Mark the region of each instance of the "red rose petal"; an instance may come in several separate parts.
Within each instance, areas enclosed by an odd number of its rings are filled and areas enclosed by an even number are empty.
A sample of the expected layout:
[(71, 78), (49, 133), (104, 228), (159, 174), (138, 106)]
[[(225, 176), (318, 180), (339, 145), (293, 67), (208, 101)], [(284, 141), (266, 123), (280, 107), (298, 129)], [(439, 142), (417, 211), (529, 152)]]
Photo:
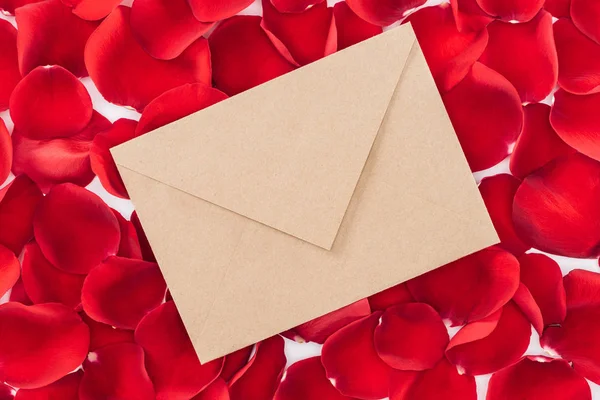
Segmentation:
[(220, 376), (225, 382), (229, 382), (243, 367), (247, 365), (250, 359), (254, 346), (248, 346), (232, 353), (228, 354), (225, 358), (224, 364)]
[(9, 300), (11, 302), (16, 302), (20, 303), (24, 305), (32, 305), (33, 303), (26, 294), (23, 283), (21, 278), (19, 278), (13, 287), (10, 293)]
[(4, 192), (4, 196), (0, 195), (0, 244), (8, 248), (15, 254), (20, 254), (24, 246), (33, 236), (33, 216), (38, 204), (43, 199), (43, 194), (34, 182), (25, 175), (19, 175), (7, 187), (3, 188), (0, 192)]
[(547, 256), (540, 254), (525, 254), (519, 257), (521, 282), (527, 286), (539, 307), (543, 316), (544, 321), (544, 325), (558, 324), (562, 323), (566, 315), (566, 298), (562, 275), (559, 265), (553, 260)]
[(3, 383), (1, 384), (0, 385), (0, 400), (13, 400), (15, 397), (13, 388)]
[(45, 304), (30, 306), (25, 306), (19, 303), (9, 302), (0, 306), (0, 319), (3, 323), (3, 328), (0, 332), (0, 379), (13, 386), (25, 389), (32, 389), (45, 386), (61, 378), (79, 366), (87, 354), (89, 342), (89, 332), (87, 327), (73, 310), (59, 304)]
[(493, 18), (484, 12), (478, 5), (476, 0), (450, 0), (457, 27), (460, 32), (471, 31), (479, 31), (486, 27), (489, 23), (493, 21)]
[(18, 391), (15, 397), (15, 400), (50, 400), (54, 399), (67, 400), (79, 400), (78, 390), (84, 371), (78, 370), (47, 386), (36, 389), (22, 389)]
[[(17, 84), (21, 79), (21, 76), (18, 65), (17, 50), (17, 30), (7, 20), (0, 20), (0, 48), (2, 48), (2, 52), (0, 55), (0, 111), (8, 109), (10, 95)], [(0, 0), (0, 9), (3, 4)]]
[(320, 357), (313, 357), (296, 362), (287, 369), (286, 373), (272, 400), (304, 400), (308, 399), (331, 400), (352, 400), (351, 398), (343, 395), (333, 386), (327, 377), (321, 361)]
[(187, 84), (170, 90), (155, 99), (145, 108), (136, 130), (136, 135), (142, 135), (208, 107), (228, 98), (228, 96), (222, 92), (205, 84), (197, 83), (193, 84)]
[[(447, 4), (434, 7), (426, 7), (411, 15), (409, 19), (414, 29), (420, 45), (440, 92), (445, 93), (454, 87), (469, 74), (471, 68), (483, 52), (488, 42), (488, 34), (486, 29), (476, 32), (459, 32), (456, 25), (451, 7)], [(478, 69), (475, 77), (469, 77), (467, 85), (472, 85), (474, 79), (491, 86), (498, 80), (493, 77), (489, 77)], [(479, 97), (484, 94), (469, 90), (469, 94), (481, 102)], [(481, 78), (479, 74), (484, 74)]]
[(581, 94), (596, 93), (600, 91), (600, 45), (579, 31), (571, 21), (567, 19), (560, 19), (553, 26), (556, 45), (559, 63), (559, 75), (558, 80), (559, 86), (569, 92), (576, 94)]
[[(503, 308), (497, 324), (493, 331), (483, 338), (478, 336), (472, 337), (475, 328), (471, 328), (463, 333), (464, 328), (456, 334), (450, 342), (446, 351), (447, 358), (461, 370), (470, 375), (480, 375), (494, 372), (519, 360), (529, 345), (531, 333), (531, 326), (528, 320), (514, 303), (508, 303)], [(481, 323), (477, 321), (471, 323), (467, 326)], [(490, 324), (486, 320), (486, 327)]]
[(525, 178), (516, 193), (513, 205), (513, 221), (517, 232), (522, 239), (536, 248), (546, 252), (572, 257), (597, 257), (600, 253), (600, 209), (597, 205), (600, 200), (600, 163), (578, 153), (553, 161)]
[(155, 387), (157, 399), (172, 400), (185, 400), (189, 399), (204, 389), (219, 376), (223, 365), (223, 358), (202, 365), (198, 359), (182, 321), (173, 302), (170, 301), (161, 305), (144, 317), (135, 330), (135, 341), (142, 346), (146, 355), (146, 367)]
[(187, 0), (191, 8), (193, 13), (197, 20), (206, 22), (223, 20), (232, 16), (243, 10), (252, 4), (254, 0), (224, 0), (216, 2), (213, 0)]
[(93, 140), (97, 133), (110, 128), (110, 122), (100, 114), (94, 111), (92, 119), (85, 129), (72, 137), (46, 140), (29, 139), (18, 130), (14, 131), (12, 137), (14, 149), (14, 160), (13, 171), (16, 175), (25, 174), (32, 178), (46, 194), (54, 186), (66, 182), (81, 186), (86, 186), (93, 180), (94, 174), (91, 167), (90, 158), (90, 150)]
[(346, 0), (350, 8), (361, 18), (373, 24), (381, 26), (386, 26), (390, 25), (406, 16), (410, 10), (425, 4), (426, 0)]
[[(47, 0), (38, 3), (32, 4), (19, 8), (16, 12), (16, 20), (18, 27), (19, 64), (21, 73), (25, 76), (36, 67), (50, 65), (60, 65), (79, 77), (88, 75), (84, 61), (84, 49), (88, 39), (97, 26), (97, 23), (82, 20), (71, 12), (71, 9), (60, 0)], [(63, 113), (56, 116), (62, 119), (67, 115), (72, 115)]]
[(121, 0), (62, 0), (63, 3), (73, 8), (72, 12), (82, 19), (92, 21), (100, 20), (106, 17), (114, 8), (120, 4)]
[(82, 291), (82, 304), (86, 314), (97, 321), (123, 329), (134, 329), (143, 317), (162, 303), (166, 292), (166, 285), (157, 264), (141, 260), (127, 259), (119, 257), (110, 257), (91, 270), (85, 280)]
[(512, 153), (510, 161), (510, 169), (512, 174), (521, 179), (555, 159), (576, 152), (573, 148), (567, 145), (557, 134), (550, 123), (550, 115), (551, 107), (545, 104), (537, 103), (539, 104), (529, 104), (524, 107), (524, 123), (523, 130), (518, 138)]
[(267, 339), (257, 344), (256, 352), (248, 364), (233, 377), (229, 384), (230, 396), (231, 400), (261, 399), (272, 399), (281, 379), (286, 362), (286, 357), (284, 353), (284, 341), (282, 337), (277, 335)]
[[(38, 67), (26, 76), (16, 87), (12, 94), (10, 101), (10, 114), (15, 126), (25, 137), (39, 140), (73, 136), (85, 128), (91, 120), (93, 112), (91, 98), (83, 85), (75, 76), (65, 69), (59, 66)], [(37, 110), (33, 114), (31, 110)]]
[(582, 32), (590, 38), (600, 44), (600, 26), (598, 22), (600, 19), (600, 3), (587, 0), (571, 0), (570, 15), (574, 25)]
[(333, 10), (335, 25), (337, 33), (337, 46), (338, 50), (341, 50), (363, 41), (379, 34), (382, 33), (382, 28), (365, 21), (353, 12), (346, 2), (341, 2), (334, 5)]
[(535, 299), (527, 286), (520, 282), (519, 288), (512, 299), (540, 336), (542, 334), (544, 327), (544, 322), (541, 310)]
[(511, 299), (519, 286), (519, 265), (517, 259), (511, 254), (497, 247), (491, 247), (465, 257), (407, 282), (410, 292), (417, 301), (429, 304), (435, 308), (444, 319), (449, 319), (453, 326), (457, 326), (486, 317), (499, 309)]
[(504, 159), (521, 131), (524, 117), (520, 99), (518, 93), (512, 84), (500, 74), (478, 62), (473, 65), (472, 69), (462, 81), (450, 91), (442, 96), (447, 110), (470, 166), (473, 171), (483, 170), (492, 167)]
[(538, 102), (546, 98), (556, 86), (558, 77), (558, 59), (553, 34), (551, 14), (545, 11), (541, 11), (529, 22), (517, 24), (512, 24), (499, 21), (492, 22), (487, 28), (489, 35), (489, 42), (480, 59), (481, 62), (504, 76), (514, 85), (518, 92), (522, 102)]
[(501, 241), (499, 246), (512, 253), (518, 256), (522, 254), (531, 247), (523, 243), (515, 231), (512, 220), (512, 212), (514, 196), (521, 182), (519, 179), (507, 174), (498, 174), (483, 179), (478, 187), (492, 221)]
[(56, 267), (66, 272), (85, 274), (109, 256), (116, 254), (120, 240), (120, 235), (118, 222), (111, 210), (99, 197), (83, 188), (70, 184), (62, 184), (54, 187), (39, 205), (34, 218), (34, 234), (44, 256)]
[(320, 3), (325, 0), (271, 0), (272, 5), (280, 12), (285, 13), (300, 13), (304, 11), (310, 7)]
[(153, 57), (164, 60), (169, 60), (178, 57), (189, 46), (211, 28), (214, 24), (210, 22), (206, 23), (198, 21), (193, 15), (187, 0), (136, 0), (133, 4), (131, 10), (131, 31), (144, 49)]
[(532, 19), (536, 16), (544, 4), (545, 0), (476, 0), (483, 11), (490, 15), (501, 19), (504, 21), (512, 21), (514, 20), (522, 22), (530, 21)]
[(530, 399), (576, 400), (592, 400), (590, 388), (585, 379), (575, 372), (566, 361), (558, 359), (525, 357), (519, 362), (494, 374), (489, 383), (487, 395), (487, 400), (512, 400), (517, 398)]
[(565, 276), (563, 280), (566, 295), (568, 311), (582, 307), (599, 306), (600, 304), (600, 298), (598, 295), (600, 292), (600, 274), (589, 271), (575, 269)]
[(111, 326), (96, 321), (91, 318), (82, 312), (81, 315), (82, 320), (88, 325), (90, 332), (90, 342), (89, 351), (95, 351), (100, 348), (113, 344), (120, 343), (134, 343), (134, 331), (115, 328)]
[(5, 182), (8, 177), (10, 173), (13, 161), (13, 147), (11, 137), (1, 117), (0, 120), (0, 183)]
[(223, 379), (219, 378), (214, 381), (205, 389), (196, 396), (191, 399), (193, 400), (230, 400), (229, 391), (227, 385)]
[(570, 18), (570, 8), (571, 0), (546, 0), (544, 6), (545, 9), (550, 12), (553, 16), (557, 18), (561, 18), (565, 17)]
[(414, 300), (405, 283), (400, 284), (392, 287), (369, 297), (368, 300), (372, 311), (384, 310), (390, 307), (401, 304), (413, 302)]
[(127, 191), (111, 155), (110, 148), (111, 148), (137, 137), (136, 132), (137, 122), (129, 119), (119, 119), (113, 123), (112, 127), (95, 136), (93, 141), (89, 150), (89, 156), (91, 169), (98, 177), (103, 187), (112, 195), (123, 198), (128, 198)]
[(36, 304), (43, 303), (61, 303), (69, 307), (74, 308), (78, 307), (81, 302), (81, 291), (85, 277), (86, 276), (67, 273), (58, 269), (49, 263), (42, 253), (37, 243), (31, 242), (25, 246), (22, 276), (24, 286), (29, 298)]
[(154, 255), (148, 240), (136, 212), (134, 211), (131, 216), (131, 220), (136, 230), (140, 244), (141, 252), (142, 252), (143, 260), (152, 262), (156, 262), (156, 259)]
[(374, 335), (374, 342), (376, 350), (381, 359), (395, 369), (420, 371), (432, 368), (444, 357), (444, 352), (449, 339), (447, 330), (441, 318), (431, 306), (423, 303), (408, 303), (389, 308), (382, 315), (380, 324), (376, 327)]
[(155, 394), (152, 383), (144, 367), (144, 353), (141, 347), (132, 343), (120, 343), (107, 346), (97, 350), (89, 355), (83, 366), (84, 372), (79, 391), (79, 400), (86, 400), (126, 399), (131, 400), (156, 400)]
[(137, 259), (143, 259), (141, 248), (139, 242), (138, 235), (134, 225), (131, 221), (126, 220), (119, 212), (113, 210), (113, 213), (117, 219), (120, 227), (121, 237), (119, 248), (117, 256), (126, 258)]
[(261, 18), (257, 16), (237, 16), (220, 23), (209, 38), (213, 67), (213, 77), (216, 87), (231, 96), (239, 93), (296, 69), (277, 50), (261, 27)]
[(363, 318), (348, 325), (330, 336), (325, 343), (322, 350), (322, 362), (328, 377), (339, 391), (346, 396), (367, 399), (379, 399), (388, 396), (389, 381), (392, 370), (377, 354), (373, 340), (373, 336), (382, 314), (381, 312), (376, 312), (371, 315)]
[(0, 11), (4, 11), (4, 12), (9, 14), (14, 15), (15, 11), (15, 9), (24, 6), (24, 5), (39, 2), (44, 0), (0, 0)]
[(21, 272), (21, 267), (19, 262), (14, 253), (9, 249), (1, 245), (0, 246), (0, 297), (4, 296), (4, 294), (14, 286), (19, 279)]
[(178, 57), (169, 61), (156, 60), (144, 51), (133, 36), (130, 26), (130, 9), (124, 6), (119, 6), (109, 15), (89, 38), (85, 51), (85, 60), (90, 76), (100, 92), (108, 101), (120, 105), (128, 106), (141, 110), (156, 97), (168, 90), (186, 83), (202, 82), (210, 85), (211, 79), (210, 53), (206, 39), (199, 39), (191, 45)]

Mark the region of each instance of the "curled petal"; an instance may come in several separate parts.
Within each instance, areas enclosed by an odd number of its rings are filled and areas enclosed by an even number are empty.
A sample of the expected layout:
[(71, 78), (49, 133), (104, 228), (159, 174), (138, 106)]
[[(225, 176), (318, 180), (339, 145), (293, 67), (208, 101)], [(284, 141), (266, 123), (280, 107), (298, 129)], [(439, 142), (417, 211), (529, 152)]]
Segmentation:
[(411, 10), (424, 4), (427, 0), (346, 0), (350, 8), (361, 18), (373, 24), (381, 26), (388, 26), (405, 17)]
[(19, 262), (14, 253), (9, 249), (1, 245), (0, 246), (0, 297), (4, 296), (4, 294), (14, 286), (19, 279), (21, 272), (21, 267)]
[[(0, 111), (8, 109), (10, 96), (17, 83), (21, 80), (21, 76), (18, 65), (17, 50), (17, 30), (7, 20), (0, 20), (0, 48), (2, 48), (2, 52), (0, 55)], [(0, 0), (0, 8), (2, 8), (2, 1)]]
[(166, 285), (157, 264), (139, 260), (127, 259), (119, 257), (110, 257), (91, 270), (85, 280), (82, 291), (82, 304), (86, 314), (97, 321), (123, 329), (134, 329), (143, 317), (161, 304), (164, 299), (166, 291)]
[(0, 182), (5, 182), (9, 175), (11, 170), (13, 159), (13, 147), (11, 137), (2, 119), (0, 117)]
[(600, 19), (600, 4), (597, 2), (585, 0), (571, 0), (570, 13), (571, 18), (575, 26), (582, 32), (590, 38), (600, 44), (600, 25), (597, 23)]
[(13, 302), (9, 302), (0, 306), (0, 319), (4, 327), (0, 332), (0, 377), (9, 385), (25, 389), (33, 389), (45, 386), (60, 379), (79, 366), (86, 357), (89, 343), (89, 330), (78, 315), (71, 309), (59, 304), (46, 304), (27, 306)]
[(487, 28), (489, 35), (489, 42), (480, 59), (481, 62), (504, 76), (514, 85), (518, 92), (522, 102), (538, 102), (546, 98), (556, 86), (558, 77), (558, 58), (554, 41), (551, 14), (542, 10), (537, 16), (527, 23), (513, 24), (497, 21), (492, 22)]
[(333, 381), (336, 388), (345, 396), (369, 399), (379, 399), (388, 396), (389, 381), (392, 370), (378, 355), (374, 345), (373, 336), (382, 313), (376, 312), (350, 324), (333, 334), (325, 341), (322, 351), (322, 362), (329, 379)]
[(146, 367), (155, 387), (157, 399), (182, 400), (189, 399), (204, 389), (219, 376), (223, 366), (223, 358), (201, 365), (173, 301), (170, 301), (159, 306), (142, 319), (135, 331), (136, 342), (142, 346), (146, 355)]
[(187, 0), (192, 11), (197, 20), (206, 22), (223, 20), (235, 15), (252, 4), (254, 0), (225, 0), (217, 2), (213, 0)]
[(72, 12), (80, 18), (84, 20), (93, 21), (100, 20), (106, 17), (116, 6), (120, 4), (120, 0), (62, 0), (63, 3), (71, 7), (72, 7)]
[(193, 400), (230, 400), (229, 391), (226, 383), (222, 378), (218, 378), (209, 385), (209, 386), (197, 395), (191, 399)]
[(487, 14), (481, 9), (476, 0), (450, 0), (457, 27), (460, 32), (471, 31), (479, 31), (487, 26), (491, 22), (493, 21), (493, 18)]
[(333, 10), (336, 32), (337, 30), (337, 46), (338, 50), (341, 50), (363, 41), (379, 34), (383, 32), (380, 26), (374, 25), (362, 19), (352, 11), (346, 2), (341, 2), (334, 5)]
[(520, 180), (508, 174), (499, 174), (493, 176), (487, 177), (482, 180), (479, 186), (480, 192), (492, 221), (501, 241), (500, 246), (501, 247), (517, 256), (523, 253), (531, 247), (522, 242), (515, 231), (512, 220), (512, 212), (514, 196), (521, 182)]
[(576, 153), (556, 160), (539, 169), (524, 179), (515, 196), (513, 206), (513, 221), (516, 231), (523, 240), (536, 248), (546, 252), (572, 257), (595, 257), (600, 254), (600, 226), (597, 222), (600, 217), (600, 208), (596, 207), (600, 199), (600, 163), (583, 155)]
[(556, 18), (564, 18), (562, 17), (570, 18), (570, 8), (571, 0), (545, 0), (544, 8), (552, 14)]
[(164, 60), (169, 60), (178, 57), (189, 46), (211, 28), (214, 24), (210, 22), (208, 23), (198, 21), (193, 15), (187, 0), (136, 0), (133, 4), (131, 10), (131, 26), (132, 32), (142, 47), (153, 57)]
[(224, 364), (220, 376), (225, 382), (229, 382), (239, 371), (247, 365), (250, 359), (254, 346), (248, 346), (227, 355), (225, 358)]
[(497, 247), (490, 247), (465, 257), (407, 282), (410, 292), (417, 301), (429, 304), (435, 308), (444, 319), (449, 319), (453, 326), (457, 326), (486, 317), (499, 309), (512, 298), (519, 285), (519, 265), (517, 259), (511, 254)]
[(521, 179), (555, 159), (575, 152), (575, 150), (564, 142), (558, 135), (550, 123), (551, 110), (550, 106), (540, 103), (535, 104), (529, 104), (524, 107), (524, 123), (523, 130), (518, 138), (512, 153), (510, 161), (510, 170), (513, 175)]
[[(18, 27), (19, 64), (21, 73), (25, 76), (36, 67), (50, 65), (60, 65), (79, 77), (88, 76), (83, 56), (86, 43), (88, 39), (97, 26), (95, 22), (84, 21), (72, 13), (70, 8), (60, 0), (47, 0), (19, 8), (16, 12), (16, 20)], [(65, 119), (66, 112), (57, 116)]]
[(103, 347), (90, 354), (83, 365), (84, 373), (79, 390), (79, 400), (88, 400), (125, 399), (138, 400), (155, 400), (156, 398), (152, 383), (144, 367), (144, 353), (141, 347), (132, 343), (119, 343)]
[(121, 237), (119, 248), (117, 256), (134, 259), (143, 259), (143, 258), (137, 232), (133, 223), (127, 220), (117, 211), (113, 210), (113, 213), (117, 219), (120, 227)]
[(382, 360), (395, 369), (420, 371), (432, 368), (443, 358), (445, 349), (449, 339), (446, 328), (441, 318), (431, 306), (423, 303), (408, 303), (389, 308), (383, 313), (380, 323), (375, 330), (374, 339), (375, 348)]
[(194, 42), (178, 57), (169, 61), (157, 60), (145, 52), (135, 39), (130, 27), (130, 8), (120, 5), (107, 17), (90, 37), (85, 49), (85, 60), (90, 76), (100, 92), (108, 101), (120, 105), (129, 106), (141, 110), (156, 97), (168, 90), (186, 83), (200, 82), (211, 84), (210, 52), (206, 40), (202, 38)]
[(513, 298), (514, 303), (516, 304), (524, 315), (530, 322), (539, 335), (543, 334), (544, 324), (542, 313), (540, 308), (532, 294), (525, 284), (520, 283), (519, 287)]
[(368, 300), (372, 311), (386, 310), (389, 307), (414, 301), (412, 296), (405, 283), (400, 284), (392, 287), (369, 297)]
[(79, 387), (83, 374), (83, 370), (78, 370), (49, 385), (36, 389), (20, 389), (15, 396), (15, 400), (45, 400), (43, 399), (79, 400), (79, 394), (78, 396)]
[(120, 343), (134, 343), (134, 330), (128, 330), (120, 329), (95, 321), (83, 312), (80, 314), (82, 319), (87, 325), (90, 331), (90, 342), (89, 351), (93, 352), (100, 348), (113, 344)]
[(209, 40), (213, 64), (213, 77), (216, 87), (231, 96), (261, 84), (295, 69), (295, 66), (288, 62), (277, 50), (261, 27), (261, 18), (257, 16), (236, 16), (221, 23), (210, 36)]
[(462, 82), (457, 85), (450, 91), (442, 96), (445, 105), (468, 162), (474, 172), (492, 167), (504, 159), (521, 131), (524, 117), (521, 103), (518, 93), (512, 84), (500, 74), (477, 61)]
[(483, 11), (490, 15), (501, 19), (504, 21), (515, 21), (525, 22), (529, 21), (535, 17), (543, 6), (545, 0), (476, 0)]
[(494, 374), (489, 383), (487, 395), (487, 400), (507, 400), (519, 398), (534, 398), (560, 400), (592, 400), (590, 388), (585, 379), (572, 369), (566, 361), (559, 359), (552, 359), (544, 357), (525, 357), (521, 361)]

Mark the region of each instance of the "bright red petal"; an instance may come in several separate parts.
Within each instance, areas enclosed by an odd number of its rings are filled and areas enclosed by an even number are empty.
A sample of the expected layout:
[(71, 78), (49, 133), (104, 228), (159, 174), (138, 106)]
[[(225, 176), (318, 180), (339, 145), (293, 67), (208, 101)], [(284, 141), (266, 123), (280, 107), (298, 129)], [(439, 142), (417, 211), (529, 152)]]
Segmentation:
[(121, 0), (62, 0), (63, 3), (73, 8), (72, 12), (82, 19), (92, 21), (103, 19), (116, 7), (120, 4)]
[(519, 362), (494, 374), (489, 383), (487, 395), (487, 400), (513, 400), (518, 398), (529, 399), (580, 400), (592, 400), (590, 388), (585, 379), (574, 371), (566, 361), (559, 359), (551, 359), (543, 357), (526, 357)]
[(488, 14), (501, 19), (504, 21), (517, 21), (524, 22), (529, 21), (536, 16), (544, 4), (544, 0), (476, 0), (480, 7)]
[(256, 16), (237, 16), (220, 23), (209, 38), (213, 64), (213, 77), (216, 87), (231, 96), (239, 93), (296, 69), (277, 50), (261, 27), (261, 18)]
[[(19, 8), (16, 12), (16, 20), (18, 27), (19, 64), (21, 72), (24, 76), (38, 66), (55, 65), (60, 65), (79, 77), (88, 75), (84, 61), (84, 49), (88, 39), (98, 24), (94, 22), (84, 21), (72, 13), (70, 8), (60, 0), (47, 0)], [(56, 117), (63, 119), (68, 114), (64, 112)]]
[(0, 11), (4, 11), (4, 12), (9, 14), (14, 15), (15, 11), (15, 9), (24, 6), (24, 5), (39, 2), (44, 0), (0, 0)]
[(520, 283), (519, 287), (513, 298), (514, 303), (518, 306), (520, 310), (530, 322), (539, 335), (543, 334), (544, 322), (541, 310), (530, 290), (522, 283)]
[(600, 25), (598, 22), (600, 19), (600, 3), (587, 0), (571, 0), (570, 13), (571, 18), (575, 26), (582, 32), (595, 41), (600, 44)]
[(178, 57), (169, 61), (157, 60), (145, 52), (133, 36), (130, 26), (130, 9), (124, 6), (119, 6), (108, 16), (90, 37), (85, 50), (85, 62), (91, 77), (102, 95), (110, 102), (120, 105), (129, 106), (141, 110), (156, 97), (168, 90), (187, 83), (200, 82), (210, 84), (211, 79), (210, 53), (206, 39), (199, 39), (192, 44)]
[(0, 246), (0, 298), (17, 283), (21, 273), (21, 267), (19, 262), (14, 253), (9, 249), (1, 245)]
[(125, 399), (132, 400), (155, 400), (156, 398), (152, 383), (144, 366), (144, 350), (139, 346), (132, 343), (120, 343), (107, 346), (97, 350), (89, 355), (83, 365), (84, 373), (79, 390), (79, 400), (88, 400)]
[(409, 11), (424, 4), (427, 0), (346, 0), (351, 9), (359, 16), (363, 19), (373, 24), (381, 26), (388, 26), (408, 15)]
[(11, 137), (1, 117), (0, 120), (0, 183), (4, 183), (10, 174), (11, 169), (13, 161), (13, 147)]
[(148, 240), (142, 226), (138, 216), (137, 215), (136, 211), (134, 211), (131, 216), (131, 220), (136, 230), (140, 244), (141, 252), (142, 252), (143, 260), (152, 262), (156, 262), (156, 259), (154, 255)]
[(572, 257), (597, 257), (600, 253), (600, 208), (596, 206), (600, 201), (600, 163), (578, 153), (553, 161), (525, 178), (516, 193), (513, 205), (513, 220), (515, 228), (522, 239), (536, 248), (546, 252)]
[[(476, 32), (459, 32), (456, 26), (452, 10), (449, 3), (434, 7), (425, 7), (409, 17), (420, 45), (440, 92), (444, 93), (450, 90), (466, 77), (467, 85), (472, 85), (480, 82), (494, 87), (498, 79), (485, 71), (479, 72), (480, 68), (476, 70), (477, 76), (468, 75), (472, 67), (483, 52), (488, 42), (488, 34), (486, 29)], [(484, 93), (478, 93), (475, 88), (469, 88), (469, 94), (479, 102)]]
[(571, 0), (546, 0), (544, 6), (545, 9), (550, 12), (553, 16), (557, 18), (561, 18), (565, 17), (570, 18), (570, 8)]
[(100, 348), (113, 344), (120, 343), (134, 343), (134, 330), (125, 330), (112, 327), (112, 326), (101, 323), (94, 320), (88, 316), (83, 312), (81, 312), (81, 319), (88, 325), (90, 332), (90, 342), (89, 351), (93, 352)]
[(476, 0), (450, 0), (457, 27), (460, 32), (471, 31), (479, 31), (486, 27), (489, 23), (493, 21), (493, 18), (484, 12), (478, 5)]
[(392, 287), (369, 297), (368, 300), (372, 311), (384, 310), (390, 307), (401, 304), (413, 302), (414, 300), (405, 283), (400, 284)]
[(13, 386), (26, 389), (32, 389), (45, 386), (61, 378), (79, 366), (86, 357), (89, 343), (89, 331), (87, 327), (73, 310), (60, 304), (45, 304), (30, 306), (25, 306), (19, 303), (9, 302), (0, 306), (0, 317), (3, 327), (0, 331), (0, 379)]
[(346, 48), (382, 33), (382, 29), (380, 26), (374, 25), (362, 19), (352, 11), (346, 2), (339, 2), (333, 8), (334, 20), (337, 33), (337, 46), (338, 50), (342, 50)]
[(33, 303), (26, 294), (23, 283), (21, 278), (19, 278), (13, 287), (10, 293), (9, 300), (11, 302), (16, 302), (20, 303), (24, 305), (32, 305)]
[(251, 5), (254, 0), (223, 0), (216, 2), (213, 0), (187, 0), (197, 20), (206, 22), (223, 20), (236, 14)]
[[(17, 48), (17, 31), (7, 20), (0, 20), (0, 48), (2, 48), (2, 52), (0, 55), (0, 111), (8, 109), (10, 95), (17, 84), (21, 79), (21, 75), (18, 67)], [(0, 0), (0, 9), (2, 5)]]
[(117, 256), (126, 258), (137, 259), (143, 259), (141, 248), (139, 241), (137, 232), (133, 223), (127, 220), (117, 211), (113, 210), (113, 213), (117, 219), (120, 227), (121, 237), (119, 248)]
[(565, 276), (563, 280), (564, 284), (567, 301), (567, 309), (570, 310), (576, 309), (581, 307), (600, 306), (600, 298), (598, 295), (600, 292), (600, 274), (589, 271), (575, 269)]
[(374, 345), (373, 336), (382, 314), (381, 312), (376, 312), (371, 315), (354, 322), (341, 329), (328, 338), (322, 349), (322, 362), (328, 377), (339, 391), (346, 396), (367, 399), (379, 399), (388, 396), (389, 381), (392, 370), (378, 355)]
[(508, 156), (510, 149), (521, 131), (524, 117), (521, 103), (518, 93), (512, 84), (500, 74), (477, 61), (464, 80), (447, 93), (442, 96), (447, 110), (468, 161), (473, 171), (483, 170), (494, 166)]
[(191, 399), (193, 400), (230, 400), (229, 391), (226, 383), (223, 379), (219, 378), (214, 381), (205, 389), (196, 396)]
[(287, 13), (300, 13), (304, 11), (308, 8), (324, 1), (325, 0), (271, 0), (272, 5), (280, 12)]
[(517, 259), (511, 254), (497, 247), (491, 247), (465, 257), (407, 282), (408, 287), (413, 296), (417, 301), (429, 304), (435, 308), (444, 319), (449, 319), (452, 325), (456, 326), (481, 319), (491, 314), (499, 309), (511, 299), (519, 286), (519, 265)]
[(79, 400), (79, 387), (83, 374), (83, 370), (78, 370), (47, 386), (36, 389), (22, 389), (18, 391), (15, 397), (15, 400), (51, 400), (55, 399), (66, 400)]
[(254, 346), (248, 346), (225, 356), (225, 361), (220, 376), (225, 382), (229, 382), (239, 371), (247, 365), (250, 359)]

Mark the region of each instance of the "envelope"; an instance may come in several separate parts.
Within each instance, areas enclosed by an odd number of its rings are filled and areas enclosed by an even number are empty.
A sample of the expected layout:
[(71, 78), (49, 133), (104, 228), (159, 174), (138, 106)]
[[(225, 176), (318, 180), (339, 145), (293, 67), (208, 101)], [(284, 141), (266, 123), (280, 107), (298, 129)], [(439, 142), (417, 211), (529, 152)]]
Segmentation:
[(112, 149), (112, 153), (200, 360), (207, 362), (342, 307), (493, 244), (499, 241), (410, 24), (403, 25)]

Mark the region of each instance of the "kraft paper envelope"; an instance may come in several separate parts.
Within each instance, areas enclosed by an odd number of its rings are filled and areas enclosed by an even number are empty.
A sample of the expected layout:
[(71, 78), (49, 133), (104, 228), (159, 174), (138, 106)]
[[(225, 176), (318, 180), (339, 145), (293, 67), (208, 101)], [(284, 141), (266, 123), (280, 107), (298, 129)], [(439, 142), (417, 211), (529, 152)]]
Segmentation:
[(497, 237), (410, 24), (401, 26), (117, 147), (111, 150), (201, 362), (206, 362), (327, 313), (498, 242)]

